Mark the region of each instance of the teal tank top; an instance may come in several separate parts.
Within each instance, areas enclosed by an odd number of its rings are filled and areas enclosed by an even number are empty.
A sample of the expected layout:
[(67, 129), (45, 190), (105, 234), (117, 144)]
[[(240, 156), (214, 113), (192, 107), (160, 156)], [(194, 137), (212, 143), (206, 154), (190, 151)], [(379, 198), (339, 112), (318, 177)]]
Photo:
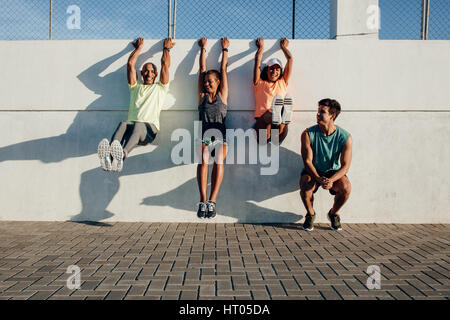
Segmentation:
[(318, 124), (307, 129), (313, 153), (313, 164), (320, 175), (332, 170), (339, 170), (341, 166), (340, 161), (340, 157), (342, 149), (350, 135), (346, 130), (338, 126), (336, 130), (329, 136), (325, 136), (321, 131)]

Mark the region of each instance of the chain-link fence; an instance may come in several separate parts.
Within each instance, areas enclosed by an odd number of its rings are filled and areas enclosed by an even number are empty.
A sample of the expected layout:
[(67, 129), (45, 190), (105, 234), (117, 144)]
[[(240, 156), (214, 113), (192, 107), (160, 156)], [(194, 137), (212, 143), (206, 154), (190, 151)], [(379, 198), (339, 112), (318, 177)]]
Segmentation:
[[(330, 4), (330, 0), (172, 0), (72, 0), (0, 0), (0, 40), (89, 39), (131, 39), (139, 36), (158, 39), (167, 37), (169, 28), (176, 30), (176, 37), (196, 39), (200, 37), (219, 38), (225, 36), (232, 38), (279, 38), (284, 37), (298, 39), (330, 39)], [(450, 39), (450, 0), (379, 0), (381, 27), (379, 31), (379, 39)], [(428, 9), (424, 11), (424, 3)], [(169, 12), (169, 2), (172, 8)]]
[(295, 5), (294, 32), (296, 39), (330, 39), (330, 0), (326, 0), (304, 1), (298, 0), (294, 1)]
[(422, 12), (422, 0), (379, 0), (380, 14), (380, 22), (379, 39), (407, 39), (412, 40), (421, 38)]
[[(167, 36), (167, 0), (135, 0), (129, 1), (119, 0), (53, 0), (53, 24), (52, 39), (125, 39), (141, 37), (148, 38), (163, 38)], [(79, 15), (80, 24), (77, 26), (77, 19)], [(76, 2), (76, 6), (72, 4)]]
[(0, 40), (42, 40), (49, 39), (49, 23), (50, 1), (16, 1), (0, 0)]
[(431, 0), (430, 3), (429, 21), (428, 32), (428, 39), (433, 40), (441, 40), (450, 39), (450, 0)]

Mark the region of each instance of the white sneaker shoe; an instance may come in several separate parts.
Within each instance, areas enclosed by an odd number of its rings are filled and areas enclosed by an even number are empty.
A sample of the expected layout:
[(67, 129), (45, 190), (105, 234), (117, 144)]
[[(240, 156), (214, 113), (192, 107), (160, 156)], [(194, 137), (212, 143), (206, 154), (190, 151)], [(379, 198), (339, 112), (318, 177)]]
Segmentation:
[(114, 140), (111, 144), (110, 148), (110, 152), (113, 159), (112, 166), (112, 171), (121, 172), (121, 171), (123, 167), (123, 149), (119, 141), (118, 140)]
[(284, 99), (284, 111), (282, 117), (282, 123), (287, 124), (288, 124), (291, 122), (293, 111), (293, 99), (291, 95), (287, 93)]
[(276, 95), (273, 100), (272, 103), (272, 124), (279, 125), (281, 122), (282, 118), (281, 114), (283, 107), (284, 101), (282, 96), (280, 95)]
[(111, 164), (110, 151), (110, 147), (109, 142), (106, 138), (102, 140), (101, 140), (98, 146), (98, 155), (100, 162), (100, 163), (102, 170), (106, 171), (110, 171), (112, 168)]

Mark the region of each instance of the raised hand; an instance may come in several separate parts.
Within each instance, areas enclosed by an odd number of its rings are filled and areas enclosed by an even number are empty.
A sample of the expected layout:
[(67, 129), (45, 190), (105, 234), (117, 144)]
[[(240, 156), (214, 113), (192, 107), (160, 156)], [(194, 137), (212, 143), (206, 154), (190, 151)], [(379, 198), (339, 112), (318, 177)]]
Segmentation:
[(287, 48), (289, 44), (289, 43), (288, 39), (284, 37), (285, 38), (281, 38), (280, 41), (280, 46), (282, 50), (283, 48), (283, 50)]
[(201, 48), (205, 48), (207, 43), (207, 39), (206, 37), (202, 37), (198, 42), (198, 44), (200, 47)]
[(221, 40), (222, 48), (224, 49), (229, 47), (229, 44), (230, 42), (226, 36), (225, 38), (221, 38)]
[(258, 38), (257, 37), (256, 43), (256, 47), (257, 45), (258, 49), (263, 49), (264, 47), (264, 38), (260, 38), (262, 37)]
[(134, 43), (133, 41), (133, 45), (136, 49), (141, 48), (143, 47), (144, 43), (144, 39), (140, 37), (139, 38), (138, 37)]
[(164, 47), (166, 47), (170, 49), (171, 49), (175, 46), (175, 42), (174, 41), (173, 43), (171, 38), (166, 38), (164, 41)]

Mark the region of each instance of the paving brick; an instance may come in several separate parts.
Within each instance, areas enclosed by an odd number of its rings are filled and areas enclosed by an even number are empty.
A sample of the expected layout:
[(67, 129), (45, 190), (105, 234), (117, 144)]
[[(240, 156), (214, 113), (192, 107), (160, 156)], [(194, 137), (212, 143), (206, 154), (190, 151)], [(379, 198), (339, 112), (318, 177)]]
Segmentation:
[[(346, 224), (341, 233), (329, 232), (327, 224), (319, 224), (314, 232), (309, 233), (299, 230), (298, 225), (282, 224), (260, 225), (244, 224), (136, 223), (111, 223), (109, 227), (68, 222), (14, 222), (2, 221), (0, 225), (0, 299), (104, 299), (219, 299), (388, 299), (445, 299), (449, 297), (449, 248), (447, 240), (450, 234), (450, 225), (414, 225)], [(82, 289), (70, 290), (66, 287), (67, 267), (76, 263), (82, 270)], [(381, 290), (367, 290), (366, 283), (369, 276), (366, 272), (369, 265), (378, 265), (381, 269)]]

